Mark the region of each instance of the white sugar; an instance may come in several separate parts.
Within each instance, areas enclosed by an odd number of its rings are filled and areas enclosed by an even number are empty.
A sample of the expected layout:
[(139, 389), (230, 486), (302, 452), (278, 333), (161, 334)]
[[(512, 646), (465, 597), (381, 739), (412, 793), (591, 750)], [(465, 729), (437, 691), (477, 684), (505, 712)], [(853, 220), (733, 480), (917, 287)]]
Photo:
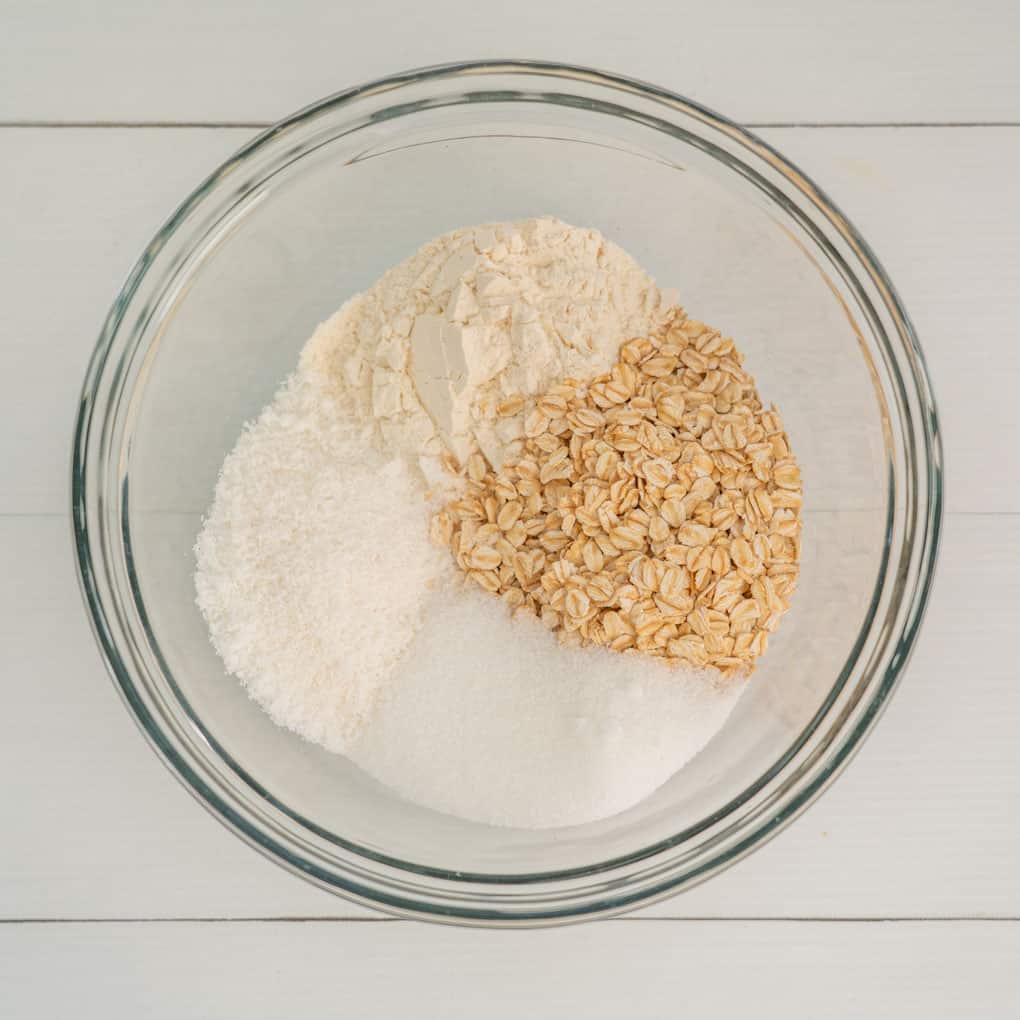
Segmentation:
[(376, 713), (351, 746), (350, 756), (365, 770), (407, 798), (434, 809), (481, 822), (529, 829), (579, 824), (610, 816), (643, 800), (697, 754), (724, 723), (745, 685), (669, 667), (641, 654), (624, 655), (597, 648), (563, 648), (536, 618), (512, 619), (500, 601), (480, 593), (461, 591), (434, 598), (427, 610), (425, 620), (378, 705)]

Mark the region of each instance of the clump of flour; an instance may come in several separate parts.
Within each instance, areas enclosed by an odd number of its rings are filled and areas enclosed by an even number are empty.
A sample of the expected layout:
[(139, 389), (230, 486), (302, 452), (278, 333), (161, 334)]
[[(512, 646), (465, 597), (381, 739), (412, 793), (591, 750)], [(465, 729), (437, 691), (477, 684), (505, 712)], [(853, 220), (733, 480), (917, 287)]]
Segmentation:
[(674, 303), (627, 253), (594, 230), (573, 227), (549, 217), (520, 222), (491, 224), (450, 232), (425, 245), (419, 252), (390, 270), (368, 291), (352, 299), (317, 330), (302, 353), (302, 365), (345, 389), (358, 416), (375, 421), (391, 449), (411, 456), (439, 454), (444, 446), (462, 461), (476, 444), (498, 468), (521, 436), (528, 400), (564, 378), (590, 378), (607, 370), (615, 360), (621, 341), (655, 332), (669, 318)]
[(378, 705), (376, 714), (353, 742), (349, 756), (366, 771), (410, 800), (446, 813), (485, 823), (525, 828), (540, 828), (580, 824), (611, 816), (645, 799), (699, 752), (727, 719), (745, 684), (668, 666), (649, 657), (594, 648), (571, 648), (558, 644), (536, 617), (511, 617), (499, 600), (470, 589), (431, 601), (425, 621)]
[(340, 417), (335, 402), (316, 380), (299, 373), (285, 384), (257, 421), (246, 429), (223, 465), (211, 508), (196, 545), (198, 604), (208, 623), (212, 640), (225, 665), (276, 722), (334, 751), (344, 752), (353, 733), (370, 717), (379, 689), (388, 683), (419, 627), (428, 594), (449, 567), (449, 555), (431, 544), (427, 536), (427, 510), (420, 482), (402, 459), (383, 456), (374, 447), (366, 425)]

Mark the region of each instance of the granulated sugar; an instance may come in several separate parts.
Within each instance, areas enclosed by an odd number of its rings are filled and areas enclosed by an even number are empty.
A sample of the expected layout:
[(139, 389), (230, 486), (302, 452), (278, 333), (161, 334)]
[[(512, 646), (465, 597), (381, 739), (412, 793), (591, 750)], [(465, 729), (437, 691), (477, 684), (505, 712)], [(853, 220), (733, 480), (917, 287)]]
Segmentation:
[(371, 721), (353, 742), (349, 754), (363, 769), (410, 800), (444, 812), (485, 823), (530, 828), (580, 824), (613, 815), (643, 800), (690, 760), (724, 724), (745, 684), (669, 667), (646, 656), (559, 645), (535, 617), (512, 618), (500, 602), (476, 591), (462, 591), (431, 600), (423, 625), (408, 648)]
[(223, 465), (213, 504), (196, 546), (198, 604), (208, 623), (212, 640), (226, 667), (276, 722), (334, 751), (344, 752), (350, 737), (368, 718), (379, 690), (387, 680), (420, 625), (422, 608), (437, 579), (449, 569), (448, 556), (429, 542), (423, 488), (402, 459), (388, 460), (374, 449), (365, 427), (345, 421), (317, 382), (298, 374), (281, 389), (274, 401), (244, 433)]

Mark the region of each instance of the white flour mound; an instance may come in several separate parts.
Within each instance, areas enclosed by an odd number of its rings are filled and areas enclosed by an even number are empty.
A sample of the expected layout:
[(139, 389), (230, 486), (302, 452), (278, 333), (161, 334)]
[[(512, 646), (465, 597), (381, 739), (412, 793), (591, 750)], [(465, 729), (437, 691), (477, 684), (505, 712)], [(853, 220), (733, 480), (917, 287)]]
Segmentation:
[(723, 725), (745, 686), (744, 681), (725, 682), (700, 673), (671, 668), (646, 656), (624, 655), (597, 648), (569, 648), (559, 645), (536, 618), (512, 619), (503, 603), (483, 594), (465, 590), (435, 598), (428, 607), (424, 625), (410, 645), (370, 724), (362, 729), (348, 755), (367, 772), (411, 801), (481, 823), (528, 828), (542, 828), (580, 824), (611, 816), (642, 801), (687, 763)]
[(462, 460), (476, 443), (497, 469), (507, 456), (507, 446), (523, 435), (524, 412), (500, 415), (497, 409), (508, 396), (535, 397), (566, 377), (587, 379), (610, 369), (624, 340), (653, 332), (666, 321), (675, 304), (630, 256), (595, 230), (578, 228), (549, 217), (514, 223), (489, 224), (451, 232), (426, 244), (414, 255), (390, 270), (368, 291), (350, 300), (317, 330), (302, 353), (302, 366), (345, 388), (359, 417), (377, 421), (383, 438), (394, 451), (414, 456), (439, 454), (444, 446)]
[(226, 667), (276, 722), (333, 751), (344, 752), (351, 736), (369, 717), (377, 696), (417, 631), (429, 590), (449, 567), (449, 553), (432, 546), (427, 535), (427, 511), (420, 482), (402, 459), (387, 459), (374, 450), (366, 427), (342, 420), (331, 397), (299, 373), (281, 388), (273, 402), (243, 434), (223, 465), (213, 504), (196, 544), (198, 604), (208, 623), (212, 640)]

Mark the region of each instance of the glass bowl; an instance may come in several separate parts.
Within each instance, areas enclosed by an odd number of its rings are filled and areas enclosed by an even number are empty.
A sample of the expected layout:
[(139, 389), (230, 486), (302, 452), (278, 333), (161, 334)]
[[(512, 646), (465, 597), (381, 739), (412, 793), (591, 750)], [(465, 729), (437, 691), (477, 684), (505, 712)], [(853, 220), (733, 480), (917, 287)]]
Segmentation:
[[(834, 778), (869, 731), (896, 683), (915, 638), (932, 578), (942, 509), (940, 451), (934, 402), (916, 336), (888, 278), (856, 231), (816, 186), (760, 139), (688, 100), (652, 86), (590, 70), (524, 62), (454, 64), (398, 75), (329, 98), (268, 129), (212, 174), (177, 210), (141, 256), (109, 313), (84, 382), (73, 452), (73, 521), (80, 578), (97, 638), (125, 701), (154, 748), (207, 809), (263, 854), (325, 889), (400, 915), (463, 923), (548, 924), (620, 912), (692, 886), (730, 865), (780, 830)], [(599, 229), (635, 256), (695, 316), (738, 338), (765, 399), (780, 408), (804, 473), (805, 503), (802, 577), (793, 606), (730, 720), (701, 755), (646, 800), (620, 815), (589, 825), (541, 831), (490, 828), (407, 804), (349, 763), (274, 726), (220, 666), (194, 601), (192, 547), (224, 456), (297, 361), (300, 348), (317, 323), (433, 236), (463, 225), (542, 214)]]

